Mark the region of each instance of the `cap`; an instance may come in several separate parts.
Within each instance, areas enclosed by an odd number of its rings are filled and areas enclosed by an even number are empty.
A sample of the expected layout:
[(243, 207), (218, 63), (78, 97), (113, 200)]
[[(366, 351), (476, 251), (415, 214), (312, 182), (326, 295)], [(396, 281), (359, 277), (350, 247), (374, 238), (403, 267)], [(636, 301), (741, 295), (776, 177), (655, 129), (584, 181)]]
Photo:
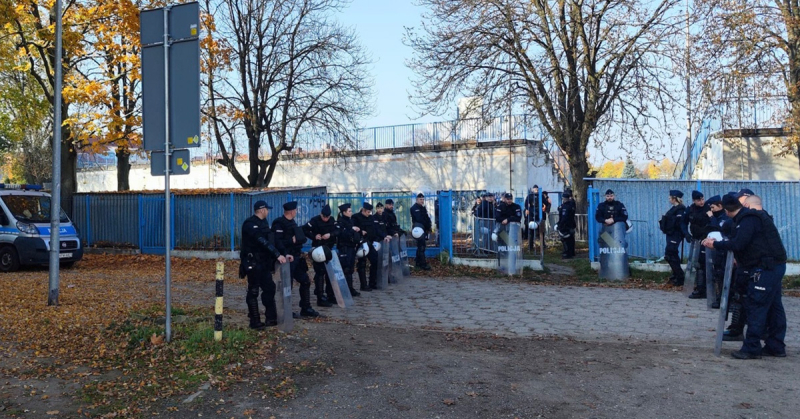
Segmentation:
[(363, 205), (363, 209), (371, 210), (373, 209), (373, 205), (368, 202), (364, 202)]
[(254, 211), (256, 211), (263, 208), (270, 209), (272, 209), (272, 207), (268, 205), (265, 201), (261, 200), (254, 202)]
[(378, 202), (375, 207), (378, 208), (382, 208), (385, 206), (380, 202)]
[(505, 193), (504, 196), (504, 198), (509, 199), (513, 199), (513, 195), (510, 193)]
[(424, 198), (423, 192), (422, 194), (421, 192), (415, 197), (420, 198)]
[(540, 187), (536, 184), (534, 184), (532, 188), (534, 189), (538, 189)]
[(671, 190), (670, 189), (669, 194), (671, 197), (682, 198), (684, 195), (682, 191), (678, 190)]
[(386, 199), (385, 204), (390, 205), (388, 204), (393, 204), (393, 200), (391, 199)]
[(568, 190), (569, 191), (565, 191), (562, 195), (562, 197), (566, 198), (570, 198), (572, 197), (572, 193)]
[(345, 203), (341, 205), (338, 208), (340, 212), (344, 212), (351, 208), (351, 204), (349, 203)]
[(715, 195), (706, 200), (706, 204), (711, 205), (722, 205), (722, 199), (720, 195)]
[(743, 197), (747, 197), (755, 195), (755, 193), (751, 190), (746, 188), (742, 188), (744, 189), (740, 189), (736, 194), (736, 197), (739, 198), (745, 196)]
[(330, 216), (332, 212), (330, 207), (327, 203), (321, 210), (321, 215), (326, 216), (326, 217)]
[(700, 199), (704, 197), (704, 195), (702, 192), (695, 190), (691, 193), (692, 200), (696, 200)]
[(609, 189), (605, 192), (605, 195), (612, 195), (614, 194), (613, 190)]
[(283, 207), (284, 211), (288, 211), (295, 210), (297, 207), (297, 201), (291, 201), (284, 204), (283, 203)]

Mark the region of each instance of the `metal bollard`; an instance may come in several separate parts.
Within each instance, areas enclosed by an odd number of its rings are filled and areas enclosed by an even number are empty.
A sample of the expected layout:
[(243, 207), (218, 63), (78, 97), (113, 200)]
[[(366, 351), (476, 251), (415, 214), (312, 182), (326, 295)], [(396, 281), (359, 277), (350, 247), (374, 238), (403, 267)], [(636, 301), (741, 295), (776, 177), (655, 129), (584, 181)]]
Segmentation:
[(223, 292), (224, 270), (224, 262), (217, 262), (216, 267), (216, 294), (215, 305), (214, 328), (214, 341), (221, 341), (222, 337), (222, 325), (223, 303)]

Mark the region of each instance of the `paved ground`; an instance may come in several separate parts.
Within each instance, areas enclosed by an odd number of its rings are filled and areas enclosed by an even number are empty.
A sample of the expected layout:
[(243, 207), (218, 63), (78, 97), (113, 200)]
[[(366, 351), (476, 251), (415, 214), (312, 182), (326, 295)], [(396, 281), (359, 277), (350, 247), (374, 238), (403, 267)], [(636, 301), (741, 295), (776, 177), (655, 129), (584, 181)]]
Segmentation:
[[(347, 310), (337, 307), (316, 309), (327, 316), (356, 323), (402, 326), (416, 325), (447, 329), (488, 332), (504, 336), (556, 335), (587, 340), (613, 341), (618, 339), (678, 343), (705, 343), (712, 348), (719, 310), (707, 310), (705, 300), (688, 300), (681, 292), (611, 288), (583, 287), (566, 287), (506, 282), (502, 280), (449, 279), (433, 279), (414, 277), (399, 285), (390, 285), (388, 290), (365, 293), (355, 299), (357, 305)], [(783, 297), (789, 323), (786, 344), (796, 350), (800, 344), (800, 298)], [(226, 308), (245, 311), (244, 289), (226, 288)], [(294, 304), (295, 309), (299, 301), (295, 287)], [(213, 298), (209, 298), (209, 306), (213, 305)], [(209, 288), (209, 295), (213, 295), (213, 288)], [(732, 349), (737, 345), (728, 344)]]

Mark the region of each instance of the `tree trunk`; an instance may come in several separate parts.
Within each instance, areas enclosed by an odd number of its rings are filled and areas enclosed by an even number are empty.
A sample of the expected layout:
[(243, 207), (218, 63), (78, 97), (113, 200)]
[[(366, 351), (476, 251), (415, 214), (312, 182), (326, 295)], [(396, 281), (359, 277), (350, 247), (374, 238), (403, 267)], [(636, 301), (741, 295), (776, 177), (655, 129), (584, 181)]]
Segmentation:
[(130, 190), (129, 177), (131, 166), (129, 158), (130, 154), (126, 149), (118, 147), (115, 152), (117, 160), (117, 173), (118, 191), (126, 191)]
[(576, 213), (586, 213), (587, 209), (592, 212), (592, 209), (588, 209), (588, 198), (587, 194), (588, 188), (588, 182), (584, 180), (589, 171), (589, 166), (585, 156), (575, 155), (569, 162), (570, 169), (572, 176), (572, 186), (575, 202), (576, 200)]

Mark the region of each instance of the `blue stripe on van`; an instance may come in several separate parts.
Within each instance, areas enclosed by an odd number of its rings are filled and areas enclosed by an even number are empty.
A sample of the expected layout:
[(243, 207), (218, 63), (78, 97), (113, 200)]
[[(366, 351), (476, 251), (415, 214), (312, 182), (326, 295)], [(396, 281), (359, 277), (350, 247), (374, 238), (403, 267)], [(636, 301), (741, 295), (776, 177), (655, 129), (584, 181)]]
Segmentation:
[[(60, 226), (60, 235), (75, 235), (77, 234), (74, 226), (70, 225)], [(37, 227), (39, 234), (45, 236), (49, 236), (51, 232), (51, 227)]]

